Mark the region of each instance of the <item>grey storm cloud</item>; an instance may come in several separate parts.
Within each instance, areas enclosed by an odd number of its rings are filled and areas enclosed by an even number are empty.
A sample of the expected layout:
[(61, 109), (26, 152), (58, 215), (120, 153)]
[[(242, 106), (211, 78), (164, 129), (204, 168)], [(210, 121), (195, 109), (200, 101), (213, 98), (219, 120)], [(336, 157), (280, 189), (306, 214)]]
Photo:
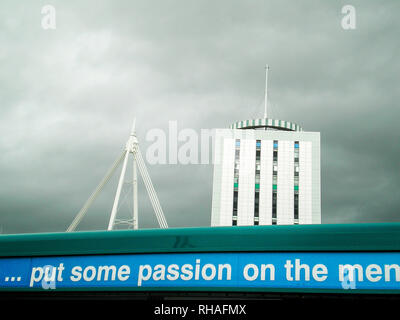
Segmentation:
[[(264, 64), (270, 64), (269, 100), (271, 117), (297, 122), (306, 130), (321, 132), (322, 223), (344, 223), (400, 221), (400, 132), (398, 124), (400, 116), (398, 83), (400, 72), (398, 31), (400, 27), (398, 17), (399, 1), (351, 1), (356, 10), (357, 29), (345, 31), (341, 26), (343, 1), (173, 1), (111, 1), (3, 1), (0, 5), (0, 223), (2, 232), (9, 233), (64, 231), (123, 148), (128, 136), (133, 116), (137, 118), (137, 133), (144, 154), (151, 142), (146, 141), (146, 132), (158, 127), (168, 133), (168, 121), (177, 120), (179, 129), (224, 128), (234, 121), (261, 116), (264, 90)], [(170, 227), (210, 226), (213, 165), (168, 165), (147, 165)], [(118, 177), (114, 176), (80, 224), (79, 230), (105, 229), (110, 213)], [(158, 227), (144, 187), (140, 184), (139, 221), (143, 228)], [(46, 3), (55, 6), (57, 29), (43, 31), (41, 9)], [(130, 204), (126, 202), (126, 215)]]

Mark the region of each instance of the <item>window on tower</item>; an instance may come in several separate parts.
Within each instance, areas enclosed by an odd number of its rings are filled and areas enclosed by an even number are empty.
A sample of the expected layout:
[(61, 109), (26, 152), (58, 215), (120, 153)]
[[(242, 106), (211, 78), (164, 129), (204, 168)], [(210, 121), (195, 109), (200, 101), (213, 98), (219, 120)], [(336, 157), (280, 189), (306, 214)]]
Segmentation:
[(272, 218), (275, 219), (277, 218), (277, 192), (275, 191), (273, 191), (272, 198)]

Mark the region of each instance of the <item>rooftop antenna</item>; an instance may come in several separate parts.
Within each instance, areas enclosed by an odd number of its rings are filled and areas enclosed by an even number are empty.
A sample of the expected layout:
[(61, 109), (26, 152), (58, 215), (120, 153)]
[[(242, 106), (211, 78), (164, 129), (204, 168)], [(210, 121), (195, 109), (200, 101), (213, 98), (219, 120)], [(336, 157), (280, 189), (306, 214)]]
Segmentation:
[[(134, 118), (130, 135), (130, 136), (121, 155), (117, 159), (96, 188), (92, 194), (78, 213), (69, 227), (66, 232), (70, 232), (74, 231), (84, 216), (91, 205), (105, 185), (109, 180), (121, 162), (123, 161), (123, 164), (112, 208), (107, 230), (111, 230), (118, 224), (127, 224), (134, 229), (138, 229), (138, 206), (137, 183), (137, 167), (141, 175), (152, 205), (158, 222), (161, 228), (169, 228), (162, 209), (152, 183), (140, 150), (138, 141), (136, 135), (136, 118)], [(116, 219), (121, 192), (125, 178), (126, 170), (128, 163), (128, 158), (131, 153), (133, 156), (133, 195), (133, 206), (132, 219), (124, 220), (120, 219)]]
[(264, 118), (267, 118), (267, 110), (268, 94), (268, 74), (269, 66), (270, 65), (266, 64), (265, 71), (266, 76), (265, 87), (265, 94), (264, 111)]

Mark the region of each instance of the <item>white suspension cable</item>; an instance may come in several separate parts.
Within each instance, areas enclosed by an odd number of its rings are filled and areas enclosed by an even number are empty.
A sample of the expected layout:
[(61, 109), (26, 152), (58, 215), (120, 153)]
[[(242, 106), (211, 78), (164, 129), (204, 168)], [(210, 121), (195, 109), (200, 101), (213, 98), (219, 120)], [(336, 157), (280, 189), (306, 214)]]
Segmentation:
[(146, 188), (151, 199), (151, 202), (153, 206), (153, 208), (156, 214), (159, 224), (161, 228), (168, 228), (168, 224), (167, 223), (163, 212), (151, 181), (144, 162), (142, 156), (141, 152), (139, 148), (137, 148), (137, 162)]
[(138, 165), (145, 185), (147, 190), (154, 210), (158, 221), (160, 226), (160, 227), (164, 228), (168, 227), (165, 220), (161, 207), (159, 203), (150, 179), (149, 178), (146, 167), (145, 167), (141, 154), (139, 155), (140, 150), (139, 152), (138, 150)]
[(126, 151), (124, 150), (119, 158), (116, 159), (116, 160), (106, 174), (94, 191), (85, 203), (84, 205), (75, 217), (71, 224), (68, 228), (66, 232), (71, 232), (75, 230), (77, 226), (83, 218), (91, 205), (105, 185), (109, 180), (116, 169), (121, 162), (125, 155)]

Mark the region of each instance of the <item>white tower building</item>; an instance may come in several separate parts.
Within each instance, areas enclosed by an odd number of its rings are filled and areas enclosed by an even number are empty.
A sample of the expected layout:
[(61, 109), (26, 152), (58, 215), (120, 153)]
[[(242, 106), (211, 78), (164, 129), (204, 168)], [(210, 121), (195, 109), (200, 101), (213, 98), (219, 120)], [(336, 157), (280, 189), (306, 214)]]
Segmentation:
[(321, 224), (320, 183), (320, 132), (305, 132), (299, 125), (287, 121), (277, 120), (267, 118), (267, 91), (266, 89), (264, 118), (236, 122), (228, 129), (217, 129), (215, 136), (214, 171), (211, 226), (313, 224)]

